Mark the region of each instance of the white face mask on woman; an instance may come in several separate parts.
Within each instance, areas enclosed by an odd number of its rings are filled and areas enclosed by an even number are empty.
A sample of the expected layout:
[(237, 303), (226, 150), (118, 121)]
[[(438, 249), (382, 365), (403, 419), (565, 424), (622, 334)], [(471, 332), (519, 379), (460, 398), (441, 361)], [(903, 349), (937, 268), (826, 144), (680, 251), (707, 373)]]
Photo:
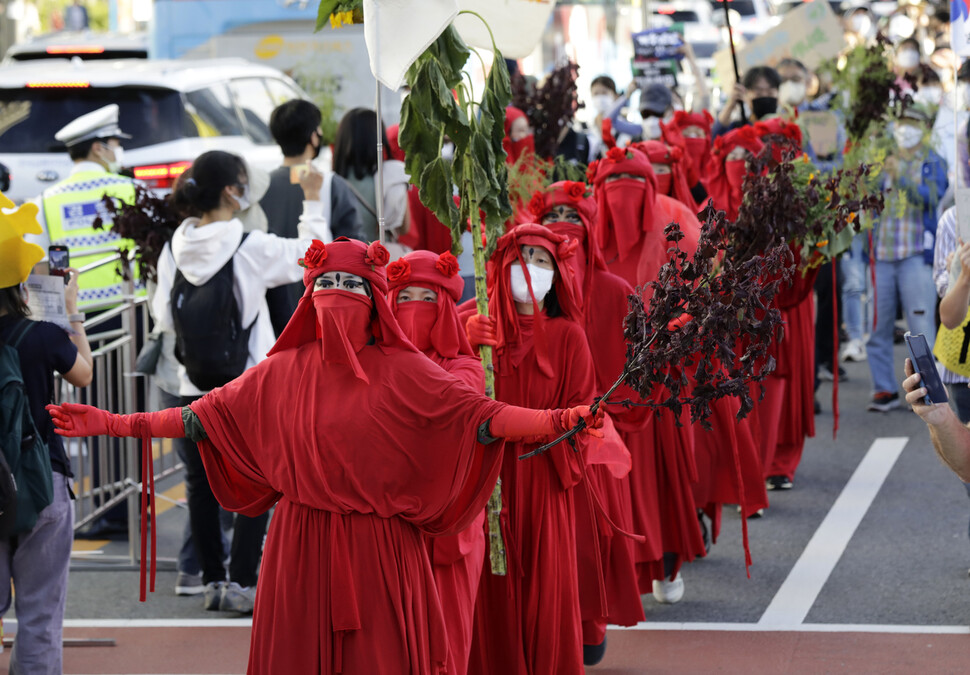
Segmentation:
[[(530, 263), (527, 266), (531, 280), (532, 290), (537, 302), (542, 302), (552, 288), (555, 271), (536, 266)], [(525, 274), (520, 264), (516, 261), (510, 269), (510, 282), (513, 300), (518, 303), (531, 303), (531, 297), (529, 293), (529, 285), (525, 278)]]
[(894, 138), (900, 147), (907, 150), (915, 147), (919, 144), (923, 137), (923, 130), (919, 127), (909, 124), (896, 124), (893, 132)]
[(592, 97), (593, 108), (601, 115), (606, 115), (612, 107), (614, 103), (614, 98), (607, 94), (597, 95)]
[(796, 107), (805, 101), (807, 92), (807, 88), (805, 82), (787, 81), (783, 81), (779, 88), (779, 101), (788, 106)]
[(250, 197), (250, 187), (248, 183), (243, 186), (242, 195), (234, 197), (238, 204), (237, 212), (241, 212), (244, 211), (250, 207), (252, 203)]

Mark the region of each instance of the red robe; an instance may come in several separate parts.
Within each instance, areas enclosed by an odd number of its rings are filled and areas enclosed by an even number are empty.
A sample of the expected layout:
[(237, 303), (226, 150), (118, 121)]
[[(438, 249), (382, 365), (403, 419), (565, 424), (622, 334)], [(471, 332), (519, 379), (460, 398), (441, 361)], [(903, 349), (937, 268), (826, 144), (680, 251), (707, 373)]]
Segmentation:
[(477, 428), (501, 407), (443, 371), (418, 352), (366, 345), (356, 356), (370, 383), (360, 380), (347, 365), (323, 362), (319, 340), (276, 353), (232, 382), (192, 404), (209, 437), (199, 444), (210, 485), (223, 507), (253, 516), (278, 502), (266, 541), (253, 620), (249, 673), (439, 673), (446, 669), (447, 633), (424, 537), (461, 531), (480, 515), (494, 484), (501, 460), (501, 445), (481, 446), (477, 441)]
[[(484, 571), (476, 608), (475, 629), (468, 673), (514, 675), (583, 674), (581, 625), (576, 556), (574, 489), (582, 477), (581, 457), (563, 442), (543, 455), (519, 461), (518, 456), (537, 447), (539, 443), (508, 443), (501, 470), (502, 488), (502, 518), (509, 573), (502, 577)], [(563, 317), (544, 320), (551, 377), (544, 376), (538, 364), (532, 333), (533, 316), (517, 316), (521, 343), (507, 355), (510, 367), (500, 367), (496, 380), (497, 399), (511, 404), (544, 407), (566, 407), (590, 403), (594, 394), (593, 366), (581, 326)]]
[[(486, 556), (485, 511), (481, 510), (469, 526), (457, 534), (427, 538), (434, 577), (446, 622), (449, 647), (447, 673), (466, 673), (468, 669), (468, 657), (471, 646), (475, 604)], [(450, 374), (464, 382), (474, 391), (485, 391), (484, 371), (480, 360), (476, 357), (460, 355), (456, 358), (446, 358), (434, 354), (429, 357)]]

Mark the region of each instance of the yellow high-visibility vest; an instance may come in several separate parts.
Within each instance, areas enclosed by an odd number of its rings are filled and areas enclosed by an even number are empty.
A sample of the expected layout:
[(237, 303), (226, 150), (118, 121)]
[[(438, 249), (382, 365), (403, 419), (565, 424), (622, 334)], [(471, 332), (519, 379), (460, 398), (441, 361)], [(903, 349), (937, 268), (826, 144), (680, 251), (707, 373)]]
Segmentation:
[[(103, 258), (108, 254), (89, 255), (84, 252), (109, 246), (133, 250), (134, 243), (110, 231), (112, 220), (101, 199), (108, 195), (129, 204), (135, 202), (135, 189), (131, 179), (117, 174), (93, 170), (78, 172), (45, 191), (41, 197), (51, 245), (68, 246), (72, 267), (79, 268)], [(105, 265), (81, 275), (79, 279), (78, 308), (82, 310), (93, 304), (120, 299), (123, 293), (122, 278), (116, 265)], [(100, 214), (103, 221), (103, 229), (95, 229), (93, 223)]]

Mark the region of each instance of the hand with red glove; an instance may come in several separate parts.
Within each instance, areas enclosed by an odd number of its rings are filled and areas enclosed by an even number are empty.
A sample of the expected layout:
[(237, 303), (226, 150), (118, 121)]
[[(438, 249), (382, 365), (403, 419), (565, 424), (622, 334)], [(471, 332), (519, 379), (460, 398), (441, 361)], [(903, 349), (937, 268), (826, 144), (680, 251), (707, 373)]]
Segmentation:
[(494, 347), (498, 345), (497, 330), (497, 324), (494, 317), (477, 314), (472, 314), (466, 322), (466, 334), (471, 345), (476, 349), (481, 346), (490, 346)]
[(107, 435), (117, 437), (138, 437), (142, 435), (145, 423), (152, 437), (167, 438), (180, 438), (185, 436), (182, 408), (171, 408), (156, 412), (125, 415), (111, 413), (88, 405), (69, 403), (58, 405), (49, 404), (46, 408), (55, 425), (55, 433), (62, 436), (73, 437)]
[(592, 413), (591, 406), (578, 406), (561, 411), (560, 422), (564, 428), (563, 432), (567, 431), (573, 428), (582, 420), (586, 423), (585, 431), (591, 436), (602, 438), (605, 436), (601, 430), (604, 424), (605, 412), (602, 406), (598, 407), (596, 413)]
[(536, 410), (514, 406), (507, 406), (490, 419), (489, 429), (490, 435), (496, 438), (518, 441), (538, 442), (556, 437), (572, 429), (582, 418), (587, 424), (585, 432), (593, 436), (602, 437), (601, 429), (604, 423), (604, 412), (600, 408), (595, 415), (591, 413), (590, 406), (581, 406), (567, 409), (545, 410)]

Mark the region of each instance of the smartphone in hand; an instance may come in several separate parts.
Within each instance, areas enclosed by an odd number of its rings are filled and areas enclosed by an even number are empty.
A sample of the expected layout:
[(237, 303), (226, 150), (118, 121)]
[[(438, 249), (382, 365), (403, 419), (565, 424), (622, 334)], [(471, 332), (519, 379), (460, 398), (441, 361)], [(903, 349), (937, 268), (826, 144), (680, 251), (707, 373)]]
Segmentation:
[(913, 335), (908, 331), (904, 337), (909, 350), (914, 369), (921, 377), (921, 385), (926, 388), (925, 404), (929, 405), (937, 403), (946, 403), (948, 399), (946, 389), (941, 380), (932, 353), (923, 334)]
[(48, 249), (49, 274), (53, 276), (60, 276), (64, 278), (65, 286), (69, 281), (69, 276), (68, 269), (70, 265), (69, 247), (63, 246), (51, 245)]

